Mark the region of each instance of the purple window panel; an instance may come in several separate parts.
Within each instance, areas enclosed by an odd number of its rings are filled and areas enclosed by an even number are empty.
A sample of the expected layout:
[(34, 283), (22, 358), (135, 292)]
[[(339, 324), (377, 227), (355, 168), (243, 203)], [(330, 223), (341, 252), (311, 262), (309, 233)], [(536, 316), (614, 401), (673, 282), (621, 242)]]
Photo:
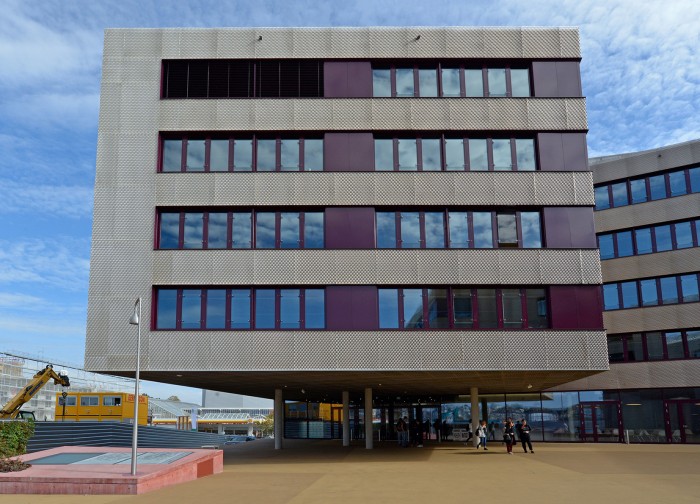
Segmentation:
[(374, 141), (372, 133), (326, 133), (324, 137), (324, 171), (374, 171)]
[(376, 247), (375, 238), (375, 212), (373, 208), (355, 207), (350, 208), (344, 207), (327, 208), (325, 212), (325, 249), (372, 249)]
[(580, 62), (572, 61), (534, 61), (532, 66), (534, 97), (550, 97), (554, 98), (559, 97), (563, 98), (570, 97), (582, 97), (582, 92), (580, 74)]
[(324, 62), (324, 97), (329, 98), (340, 98), (353, 97), (368, 98), (372, 96), (372, 70), (370, 62), (331, 62)]
[(328, 286), (326, 290), (326, 318), (328, 330), (375, 330), (379, 327), (377, 287), (372, 286)]
[(592, 207), (544, 207), (544, 232), (547, 248), (597, 248), (596, 236), (594, 226), (594, 213)]
[(540, 168), (543, 171), (589, 171), (587, 155), (586, 133), (538, 133), (537, 140)]
[(597, 285), (583, 285), (581, 286), (550, 286), (551, 317), (551, 329), (603, 329), (602, 304), (601, 287)]
[(580, 63), (575, 61), (558, 61), (556, 64), (556, 71), (559, 97), (582, 97), (582, 91), (580, 73)]

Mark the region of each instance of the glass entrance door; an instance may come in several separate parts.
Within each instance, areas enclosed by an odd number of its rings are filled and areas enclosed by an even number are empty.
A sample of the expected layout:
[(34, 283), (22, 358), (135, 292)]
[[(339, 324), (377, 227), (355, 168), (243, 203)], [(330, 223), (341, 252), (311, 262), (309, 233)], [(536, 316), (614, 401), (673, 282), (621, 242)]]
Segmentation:
[(665, 401), (666, 421), (666, 432), (667, 442), (672, 443), (700, 443), (700, 403), (696, 400), (671, 400)]
[(580, 436), (582, 441), (587, 442), (622, 442), (622, 431), (620, 405), (619, 401), (603, 401), (599, 402), (584, 402), (580, 403)]

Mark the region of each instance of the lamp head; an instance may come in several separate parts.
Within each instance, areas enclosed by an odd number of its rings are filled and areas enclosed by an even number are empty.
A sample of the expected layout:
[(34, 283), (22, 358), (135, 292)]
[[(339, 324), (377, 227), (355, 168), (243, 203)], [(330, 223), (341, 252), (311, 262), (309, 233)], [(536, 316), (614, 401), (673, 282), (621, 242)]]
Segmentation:
[(141, 300), (140, 296), (136, 301), (134, 307), (134, 312), (129, 321), (130, 325), (139, 325), (140, 320), (139, 317), (139, 311)]

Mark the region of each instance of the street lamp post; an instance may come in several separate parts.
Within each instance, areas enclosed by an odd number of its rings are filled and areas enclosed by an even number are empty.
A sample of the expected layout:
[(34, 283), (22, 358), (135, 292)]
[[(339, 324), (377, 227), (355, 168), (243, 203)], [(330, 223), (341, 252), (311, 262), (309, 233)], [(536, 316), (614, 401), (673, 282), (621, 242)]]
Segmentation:
[(137, 454), (138, 432), (138, 416), (139, 394), (140, 355), (140, 347), (141, 333), (140, 326), (142, 297), (138, 297), (134, 306), (134, 312), (129, 321), (130, 325), (137, 325), (138, 330), (137, 335), (136, 357), (135, 380), (134, 405), (134, 415), (133, 426), (132, 445), (131, 468), (131, 474), (135, 476), (137, 468)]

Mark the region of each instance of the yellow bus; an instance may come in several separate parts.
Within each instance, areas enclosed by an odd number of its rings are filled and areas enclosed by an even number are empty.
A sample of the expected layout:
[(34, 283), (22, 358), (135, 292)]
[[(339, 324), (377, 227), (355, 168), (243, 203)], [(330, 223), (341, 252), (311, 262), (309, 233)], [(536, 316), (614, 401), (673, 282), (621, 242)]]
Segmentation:
[[(125, 422), (131, 423), (133, 419), (134, 403), (134, 394), (119, 392), (70, 392), (64, 398), (61, 393), (56, 393), (55, 421), (102, 421)], [(148, 425), (148, 396), (140, 395), (139, 400), (139, 425)]]

